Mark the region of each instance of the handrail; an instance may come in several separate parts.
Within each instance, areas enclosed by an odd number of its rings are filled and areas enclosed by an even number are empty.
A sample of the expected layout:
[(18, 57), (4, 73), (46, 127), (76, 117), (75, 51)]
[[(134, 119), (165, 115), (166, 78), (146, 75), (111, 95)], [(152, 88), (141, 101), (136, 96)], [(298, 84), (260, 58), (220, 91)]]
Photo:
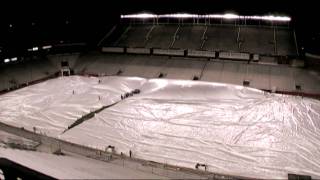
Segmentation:
[(180, 25), (179, 25), (176, 30), (174, 34), (172, 43), (170, 44), (169, 49), (173, 47), (175, 42), (177, 39), (177, 34), (179, 33), (180, 29)]
[[(238, 178), (243, 179), (243, 178), (247, 179), (248, 178), (238, 176), (234, 176), (222, 174), (218, 174), (211, 172), (205, 171), (198, 169), (194, 169), (182, 167), (174, 165), (171, 165), (163, 163), (150, 161), (138, 158), (130, 157), (121, 153), (115, 151), (110, 153), (106, 151), (95, 148), (82, 145), (70, 142), (60, 139), (29, 131), (22, 128), (16, 127), (0, 122), (0, 130), (19, 136), (38, 142), (42, 144), (63, 152), (75, 153), (86, 157), (103, 161), (106, 161), (113, 164), (112, 160), (119, 159), (130, 162), (139, 164), (143, 166), (146, 166), (163, 169), (163, 170), (168, 171), (180, 172), (193, 175), (197, 175), (204, 178), (208, 178), (213, 177), (218, 178), (227, 177), (230, 179)], [(168, 173), (163, 172), (164, 173), (159, 175), (170, 177)]]
[(200, 48), (202, 50), (205, 43), (207, 39), (206, 38), (206, 34), (208, 27), (209, 26), (205, 26), (205, 29), (203, 33), (201, 38), (202, 42)]

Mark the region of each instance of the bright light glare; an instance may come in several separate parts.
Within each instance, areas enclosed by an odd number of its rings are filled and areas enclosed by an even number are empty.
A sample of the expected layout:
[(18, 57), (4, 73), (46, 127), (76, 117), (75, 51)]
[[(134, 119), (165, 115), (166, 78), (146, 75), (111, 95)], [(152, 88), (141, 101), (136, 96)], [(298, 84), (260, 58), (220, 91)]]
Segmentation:
[(241, 17), (237, 15), (233, 14), (227, 14), (221, 15), (217, 14), (215, 15), (203, 15), (204, 18), (212, 18), (227, 19), (240, 19)]
[(11, 61), (17, 61), (19, 59), (16, 57), (12, 58), (11, 57)]
[(227, 14), (223, 15), (223, 18), (228, 19), (237, 19), (240, 17), (238, 15), (232, 14)]
[(4, 59), (4, 63), (6, 63), (10, 62), (10, 59), (6, 58), (8, 59)]
[(136, 18), (140, 19), (151, 18), (156, 18), (157, 16), (157, 15), (145, 13), (141, 13), (143, 14), (137, 14), (125, 15), (121, 15), (121, 18)]
[(33, 47), (32, 50), (34, 51), (38, 51), (39, 48), (37, 47)]
[(274, 16), (248, 16), (247, 19), (255, 19), (262, 20), (277, 21), (291, 21), (291, 18), (290, 17)]
[(121, 15), (121, 18), (137, 19), (154, 18), (208, 18), (227, 19), (248, 19), (257, 20), (276, 21), (282, 21), (286, 22), (291, 21), (291, 18), (286, 16), (275, 16), (271, 15), (265, 16), (242, 16), (234, 14), (226, 13), (228, 14), (211, 14), (205, 15), (189, 14), (185, 13), (169, 14), (159, 15), (143, 13), (141, 14)]
[(50, 45), (46, 45), (48, 46), (43, 46), (42, 49), (49, 49), (53, 47)]
[(199, 16), (200, 15), (192, 14), (183, 13), (179, 13), (177, 14), (172, 14), (158, 15), (159, 18), (198, 18)]

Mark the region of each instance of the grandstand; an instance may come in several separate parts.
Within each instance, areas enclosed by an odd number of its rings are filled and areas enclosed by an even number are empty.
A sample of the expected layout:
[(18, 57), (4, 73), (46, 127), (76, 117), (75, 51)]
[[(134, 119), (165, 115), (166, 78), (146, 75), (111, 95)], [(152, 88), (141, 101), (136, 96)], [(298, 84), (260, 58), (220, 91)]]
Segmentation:
[[(183, 18), (168, 14), (161, 15), (144, 14), (142, 20), (137, 16), (121, 16), (119, 23), (109, 28), (94, 50), (62, 53), (55, 49), (66, 47), (72, 49), (74, 44), (52, 45), (52, 51), (43, 51), (22, 57), (17, 60), (0, 63), (0, 129), (2, 141), (0, 152), (0, 167), (11, 176), (11, 171), (6, 169), (11, 162), (19, 173), (27, 172), (26, 178), (33, 178), (35, 173), (44, 178), (104, 178), (197, 179), (286, 178), (292, 174), (299, 174), (314, 178), (320, 178), (320, 155), (318, 151), (320, 98), (320, 72), (312, 68), (307, 68), (299, 50), (294, 27), (289, 23), (274, 22), (270, 24), (248, 23), (242, 17), (230, 14), (224, 15), (194, 15), (182, 14)], [(59, 161), (69, 164), (79, 163), (74, 169), (69, 166), (56, 167), (52, 172), (23, 157), (34, 158), (42, 162), (49, 161), (56, 165)], [(16, 150), (12, 150), (9, 138), (14, 139)], [(94, 167), (84, 171), (86, 161)], [(23, 169), (19, 164), (35, 170)], [(65, 173), (62, 169), (67, 169), (71, 174)], [(111, 175), (103, 171), (112, 171)]]

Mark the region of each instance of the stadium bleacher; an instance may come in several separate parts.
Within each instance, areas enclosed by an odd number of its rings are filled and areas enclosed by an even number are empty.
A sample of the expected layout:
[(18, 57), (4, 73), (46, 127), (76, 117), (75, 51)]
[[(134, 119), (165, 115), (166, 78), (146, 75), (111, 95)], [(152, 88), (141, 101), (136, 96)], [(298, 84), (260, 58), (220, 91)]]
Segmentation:
[(149, 39), (146, 44), (146, 47), (151, 48), (169, 49), (174, 37), (174, 35), (178, 27), (177, 25), (159, 25), (155, 27), (151, 33)]
[(200, 49), (202, 41), (202, 34), (203, 34), (205, 30), (205, 26), (195, 26), (187, 25), (185, 26), (181, 26), (180, 31), (178, 34), (178, 37), (173, 47), (175, 48), (182, 49), (196, 49), (194, 50)]
[(24, 63), (11, 64), (10, 66), (6, 66), (0, 67), (1, 74), (0, 79), (1, 83), (2, 82), (0, 86), (1, 90), (7, 89), (15, 87), (18, 87), (23, 84), (27, 84), (33, 81), (34, 81), (45, 78), (55, 73), (60, 70), (52, 64), (50, 60), (44, 59), (35, 59), (31, 61), (22, 62)]
[(231, 25), (189, 25), (191, 24), (181, 25), (168, 24), (162, 25), (143, 25), (128, 25), (126, 29), (118, 40), (114, 45), (120, 47), (160, 48), (161, 49), (182, 49), (201, 50), (199, 49), (214, 51), (239, 52), (244, 52), (269, 56), (296, 56), (297, 54), (293, 31), (290, 29), (285, 27), (259, 26), (247, 26), (241, 25), (237, 26)]
[(102, 55), (98, 55), (93, 59), (83, 58), (79, 58), (75, 67), (75, 72), (79, 73), (83, 70), (84, 64), (91, 62), (86, 67), (85, 73), (92, 74), (92, 73), (110, 75), (115, 75), (120, 69), (123, 71), (121, 75), (126, 76), (135, 76), (149, 78), (157, 78), (161, 72), (168, 78), (173, 79), (183, 79), (190, 80), (195, 76), (200, 76), (202, 73), (200, 80), (205, 81), (218, 82), (242, 85), (244, 80), (250, 80), (250, 87), (261, 89), (270, 90), (274, 87), (277, 87), (277, 90), (288, 91), (296, 91), (295, 86), (296, 82), (303, 82), (303, 91), (310, 93), (316, 93), (320, 92), (320, 88), (319, 83), (310, 83), (320, 81), (319, 75), (316, 73), (311, 73), (305, 69), (293, 68), (289, 66), (279, 66), (267, 64), (259, 64), (251, 63), (249, 64), (245, 61), (231, 62), (227, 60), (215, 60), (205, 61), (205, 59), (197, 58), (174, 57), (162, 56), (129, 55), (113, 54), (106, 54)]
[(297, 54), (295, 46), (293, 31), (287, 30), (289, 29), (277, 28), (276, 31), (276, 36), (277, 50), (277, 54), (283, 56), (296, 56)]
[[(320, 80), (317, 74), (308, 73), (303, 74), (309, 70), (292, 68), (288, 65), (282, 66), (277, 66), (283, 57), (286, 63), (288, 56), (296, 57), (297, 53), (293, 30), (286, 27), (273, 27), (246, 25), (237, 25), (161, 24), (122, 25), (114, 29), (123, 33), (113, 32), (120, 35), (117, 41), (111, 34), (116, 46), (107, 46), (103, 48), (113, 51), (112, 48), (122, 48), (120, 52), (114, 53), (105, 51), (104, 54), (94, 52), (83, 54), (51, 55), (47, 57), (49, 61), (43, 60), (29, 61), (24, 63), (10, 65), (10, 68), (2, 67), (0, 79), (1, 83), (1, 90), (13, 87), (17, 84), (26, 83), (52, 75), (60, 70), (61, 61), (67, 61), (76, 74), (136, 76), (148, 78), (154, 78), (161, 77), (173, 79), (194, 79), (243, 85), (244, 81), (248, 81), (251, 87), (268, 90), (275, 88), (282, 91), (296, 91), (296, 84), (302, 84), (302, 91), (318, 94), (319, 90), (317, 83), (308, 83), (305, 79), (312, 79), (316, 82)], [(105, 38), (106, 45), (110, 45), (110, 41)], [(232, 62), (228, 60), (235, 60), (243, 62)], [(256, 60), (253, 60), (254, 55), (258, 55)]]
[(275, 54), (274, 49), (274, 32), (273, 28), (269, 27), (254, 28), (252, 27), (240, 27), (240, 41), (241, 45), (240, 47), (241, 51), (254, 53), (264, 55), (273, 55)]
[(73, 55), (61, 57), (49, 58), (51, 60), (40, 60), (30, 61), (20, 64), (14, 64), (7, 67), (1, 67), (0, 76), (0, 90), (16, 87), (17, 85), (34, 81), (47, 77), (59, 71), (59, 67), (60, 61), (64, 59), (70, 61), (70, 66), (76, 74), (116, 75), (127, 76), (135, 76), (149, 78), (158, 78), (162, 72), (164, 78), (177, 79), (183, 79), (190, 80), (197, 76), (199, 80), (206, 81), (227, 83), (239, 85), (243, 85), (243, 81), (247, 80), (250, 81), (250, 87), (267, 90), (272, 90), (275, 86), (278, 91), (283, 91), (296, 92), (296, 85), (301, 85), (303, 92), (317, 94), (320, 90), (320, 78), (318, 73), (313, 73), (306, 69), (293, 68), (285, 65), (279, 66), (271, 64), (272, 59), (264, 64), (252, 63), (248, 64), (247, 61), (243, 61), (233, 62), (226, 60), (213, 59), (207, 62), (207, 59), (179, 57), (141, 55), (119, 54), (106, 54), (94, 53), (81, 56), (77, 55)]
[(204, 45), (203, 49), (207, 50), (224, 51), (235, 51), (235, 52), (239, 51), (238, 45), (237, 42), (237, 36), (238, 30), (236, 27), (232, 26), (209, 26), (205, 36), (207, 39)]
[(146, 36), (149, 31), (152, 27), (151, 25), (133, 25), (135, 26), (130, 26), (130, 29), (122, 36), (117, 45), (117, 46), (130, 47), (144, 47), (145, 45), (146, 40)]

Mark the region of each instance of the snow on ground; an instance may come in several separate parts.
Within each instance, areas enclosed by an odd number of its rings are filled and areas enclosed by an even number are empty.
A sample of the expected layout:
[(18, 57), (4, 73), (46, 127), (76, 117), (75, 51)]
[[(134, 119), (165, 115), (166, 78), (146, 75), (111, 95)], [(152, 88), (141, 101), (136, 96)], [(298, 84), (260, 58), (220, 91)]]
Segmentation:
[(26, 151), (10, 149), (0, 148), (0, 158), (5, 158), (12, 161), (29, 168), (50, 176), (59, 179), (166, 179), (165, 177), (145, 172), (143, 172), (128, 168), (113, 164), (91, 159), (86, 158), (82, 157), (62, 156), (44, 153), (30, 151)]
[(19, 127), (24, 127), (25, 129), (33, 131), (35, 126), (37, 132), (45, 133), (50, 136), (56, 136), (65, 130), (70, 125), (82, 116), (100, 108), (103, 106), (110, 105), (121, 100), (121, 94), (132, 91), (134, 89), (140, 86), (146, 80), (139, 78), (130, 78), (108, 77), (99, 78), (91, 77), (72, 76), (70, 77), (62, 77), (44, 82), (17, 90), (4, 95), (0, 96), (0, 121), (4, 123)]
[(283, 95), (268, 94), (258, 90), (231, 85), (193, 81), (151, 79), (141, 87), (141, 94), (125, 99), (116, 105), (102, 111), (93, 118), (66, 132), (60, 138), (75, 143), (104, 150), (109, 145), (114, 145), (117, 152), (128, 154), (131, 149), (135, 157), (175, 165), (194, 168), (197, 163), (203, 163), (208, 165), (208, 170), (213, 172), (244, 176), (248, 177), (273, 179), (277, 178), (286, 179), (289, 173), (310, 175), (314, 178), (320, 178), (320, 102), (312, 99)]

